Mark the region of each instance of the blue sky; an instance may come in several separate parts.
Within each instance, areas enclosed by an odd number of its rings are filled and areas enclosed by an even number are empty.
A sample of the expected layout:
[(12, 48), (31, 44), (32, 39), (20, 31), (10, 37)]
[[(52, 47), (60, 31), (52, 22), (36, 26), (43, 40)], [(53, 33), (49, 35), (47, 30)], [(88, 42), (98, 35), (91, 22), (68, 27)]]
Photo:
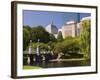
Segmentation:
[[(89, 13), (78, 13), (74, 12), (76, 13), (68, 12), (61, 12), (47, 11), (39, 11), (27, 10), (23, 10), (23, 25), (30, 25), (28, 26), (32, 27), (40, 25), (44, 27), (45, 27), (52, 22), (53, 22), (53, 24), (57, 26), (59, 28), (61, 28), (67, 21), (74, 20), (78, 21), (80, 19), (84, 17), (91, 16), (91, 14)], [(80, 17), (77, 16), (80, 15)]]

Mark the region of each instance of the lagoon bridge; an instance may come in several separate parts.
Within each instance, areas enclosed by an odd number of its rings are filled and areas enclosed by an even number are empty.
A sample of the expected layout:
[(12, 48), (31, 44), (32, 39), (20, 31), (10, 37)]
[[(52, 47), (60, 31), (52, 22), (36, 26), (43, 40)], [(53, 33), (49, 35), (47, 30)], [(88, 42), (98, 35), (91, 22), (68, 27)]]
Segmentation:
[[(29, 47), (27, 51), (26, 49), (23, 53), (23, 60), (24, 62), (22, 63), (26, 63), (30, 64), (34, 62), (48, 61), (54, 59), (54, 57), (53, 52), (49, 50), (50, 51), (40, 51), (39, 45), (39, 41), (40, 41), (38, 38), (38, 44), (36, 49), (33, 49), (32, 46), (32, 40), (30, 40)], [(48, 45), (48, 47), (49, 47), (49, 46)]]

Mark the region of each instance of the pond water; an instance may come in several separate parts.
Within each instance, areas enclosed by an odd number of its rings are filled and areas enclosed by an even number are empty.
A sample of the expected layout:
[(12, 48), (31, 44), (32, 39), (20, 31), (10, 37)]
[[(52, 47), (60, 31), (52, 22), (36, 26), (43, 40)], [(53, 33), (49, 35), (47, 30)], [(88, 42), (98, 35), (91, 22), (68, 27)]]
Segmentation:
[(31, 63), (31, 66), (38, 66), (44, 68), (51, 68), (64, 67), (69, 67), (82, 66), (90, 66), (91, 65), (90, 62), (91, 64), (90, 60), (79, 60), (65, 61), (58, 61), (54, 60), (56, 61), (50, 61), (44, 62), (46, 61), (39, 62), (35, 62)]

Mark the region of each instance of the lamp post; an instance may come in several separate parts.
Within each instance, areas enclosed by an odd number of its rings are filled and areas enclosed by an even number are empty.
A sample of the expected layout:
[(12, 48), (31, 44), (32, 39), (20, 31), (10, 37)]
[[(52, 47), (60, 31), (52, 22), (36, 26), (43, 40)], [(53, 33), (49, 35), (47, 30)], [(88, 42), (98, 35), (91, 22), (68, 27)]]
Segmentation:
[[(28, 53), (29, 54), (32, 54), (32, 40), (30, 40), (29, 48)], [(28, 57), (27, 63), (30, 64), (31, 60), (30, 59), (30, 55)]]
[(30, 40), (29, 49), (28, 53), (31, 54), (32, 54), (32, 40)]
[(38, 43), (36, 51), (36, 54), (39, 55), (40, 53), (39, 45), (40, 39), (38, 39)]

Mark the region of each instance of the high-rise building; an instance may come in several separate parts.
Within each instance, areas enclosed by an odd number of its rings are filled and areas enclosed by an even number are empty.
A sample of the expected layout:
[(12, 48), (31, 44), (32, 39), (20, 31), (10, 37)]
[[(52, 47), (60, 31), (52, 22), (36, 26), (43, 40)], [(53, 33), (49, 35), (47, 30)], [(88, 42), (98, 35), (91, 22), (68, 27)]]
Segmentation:
[(79, 36), (82, 30), (82, 22), (86, 20), (91, 20), (91, 19), (90, 15), (89, 17), (84, 17), (79, 21), (78, 22), (74, 21), (69, 21), (63, 26), (62, 27), (61, 31), (62, 30), (63, 39), (64, 38), (65, 38), (69, 36), (74, 37)]
[(77, 34), (77, 30), (76, 32), (77, 27), (77, 23), (74, 21), (70, 21), (68, 22), (63, 26), (62, 27), (62, 32), (63, 38), (68, 37), (68, 36), (75, 37)]
[(46, 31), (52, 34), (56, 37), (57, 37), (58, 32), (58, 28), (52, 23), (50, 24), (45, 27)]

